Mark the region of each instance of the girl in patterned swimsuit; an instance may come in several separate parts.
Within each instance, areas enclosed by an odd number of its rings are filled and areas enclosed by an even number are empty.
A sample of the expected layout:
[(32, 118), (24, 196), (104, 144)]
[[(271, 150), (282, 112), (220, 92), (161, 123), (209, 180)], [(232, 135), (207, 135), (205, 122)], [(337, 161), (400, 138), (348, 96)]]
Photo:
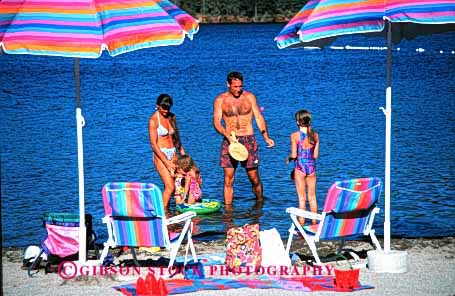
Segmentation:
[[(316, 186), (316, 160), (319, 154), (319, 135), (315, 132), (311, 126), (311, 113), (306, 110), (299, 110), (295, 115), (295, 119), (299, 128), (299, 130), (291, 134), (291, 153), (287, 161), (294, 160), (294, 164), (295, 168), (294, 173), (294, 180), (298, 196), (299, 208), (303, 210), (306, 210), (307, 190), (308, 192), (308, 199), (311, 212), (317, 213)], [(304, 219), (300, 218), (299, 222), (303, 225), (304, 223)], [(316, 224), (316, 220), (313, 219), (311, 223)]]
[(200, 187), (202, 184), (202, 179), (200, 175), (200, 172), (197, 166), (189, 155), (183, 155), (178, 161), (177, 159), (176, 166), (175, 193), (176, 204), (184, 203), (187, 195), (188, 195), (188, 204), (193, 204), (202, 200), (202, 193)]

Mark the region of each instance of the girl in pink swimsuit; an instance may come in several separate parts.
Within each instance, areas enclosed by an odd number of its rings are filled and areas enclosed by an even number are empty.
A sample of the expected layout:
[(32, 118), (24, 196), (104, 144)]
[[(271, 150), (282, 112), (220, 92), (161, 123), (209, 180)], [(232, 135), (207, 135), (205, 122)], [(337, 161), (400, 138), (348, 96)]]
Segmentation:
[[(294, 173), (294, 180), (298, 197), (299, 207), (300, 209), (305, 210), (307, 197), (309, 202), (311, 212), (317, 213), (316, 186), (316, 160), (319, 154), (319, 135), (315, 132), (311, 126), (311, 113), (306, 110), (299, 110), (295, 115), (295, 119), (299, 128), (299, 130), (291, 134), (291, 153), (287, 161), (294, 160), (294, 164), (295, 168)], [(302, 217), (299, 222), (303, 225), (305, 220)], [(312, 220), (312, 224), (316, 224), (316, 220)]]
[(192, 204), (196, 202), (200, 202), (202, 199), (202, 192), (200, 187), (202, 184), (202, 179), (200, 175), (200, 172), (197, 166), (189, 155), (184, 155), (177, 161), (176, 166), (177, 166), (175, 184), (175, 194), (176, 204), (184, 203), (188, 194), (188, 204)]

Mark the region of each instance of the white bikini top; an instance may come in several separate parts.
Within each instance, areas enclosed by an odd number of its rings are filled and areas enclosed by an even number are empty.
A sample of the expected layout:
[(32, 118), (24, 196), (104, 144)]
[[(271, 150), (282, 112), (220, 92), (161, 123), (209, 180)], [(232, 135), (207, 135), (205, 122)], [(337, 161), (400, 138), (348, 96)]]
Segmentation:
[(165, 127), (161, 125), (160, 121), (160, 117), (159, 113), (157, 113), (158, 121), (158, 125), (157, 132), (158, 136), (167, 136), (169, 134), (173, 134), (174, 131), (171, 131), (171, 133), (169, 133), (169, 130), (165, 128)]

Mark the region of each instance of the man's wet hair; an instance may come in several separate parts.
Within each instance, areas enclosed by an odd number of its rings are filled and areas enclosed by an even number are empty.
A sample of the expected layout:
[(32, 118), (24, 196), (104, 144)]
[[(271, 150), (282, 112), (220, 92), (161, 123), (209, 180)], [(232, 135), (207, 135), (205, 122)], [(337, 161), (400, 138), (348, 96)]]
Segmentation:
[(230, 85), (232, 82), (232, 80), (237, 79), (243, 82), (243, 77), (242, 73), (234, 71), (232, 72), (230, 72), (227, 77), (227, 81)]

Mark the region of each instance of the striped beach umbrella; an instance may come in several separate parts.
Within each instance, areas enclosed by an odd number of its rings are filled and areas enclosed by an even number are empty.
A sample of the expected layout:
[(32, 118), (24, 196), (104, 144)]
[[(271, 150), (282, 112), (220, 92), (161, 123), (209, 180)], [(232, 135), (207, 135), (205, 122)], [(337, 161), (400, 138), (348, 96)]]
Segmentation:
[(78, 154), (79, 201), (80, 223), (80, 240), (79, 259), (82, 263), (86, 261), (85, 228), (84, 174), (82, 128), (85, 124), (81, 109), (79, 66), (79, 58), (98, 58), (105, 49), (113, 57), (129, 51), (158, 46), (179, 45), (185, 40), (186, 35), (190, 40), (198, 30), (198, 22), (191, 16), (168, 0), (78, 0), (74, 1), (66, 0), (2, 0), (0, 4), (0, 49), (9, 54), (26, 54), (70, 57), (74, 58), (74, 68), (76, 84), (76, 111)]
[(115, 1), (109, 1), (77, 0), (79, 1), (53, 0), (44, 1), (32, 0), (23, 1), (17, 0), (7, 0), (0, 2), (0, 30), (1, 42), (4, 52), (11, 54), (29, 54), (59, 56), (82, 58), (98, 58), (104, 49), (112, 56), (139, 49), (158, 46), (177, 45), (183, 43), (186, 34), (191, 40), (198, 29), (198, 24), (195, 19), (167, 0), (147, 1), (143, 0)]
[(397, 43), (404, 39), (411, 40), (420, 35), (430, 34), (454, 30), (455, 4), (454, 0), (419, 0), (415, 1), (395, 0), (365, 0), (361, 1), (349, 0), (312, 0), (307, 3), (286, 25), (276, 37), (275, 40), (279, 48), (310, 46), (322, 47), (331, 43), (339, 36), (353, 34), (368, 34), (374, 36), (382, 35), (387, 36), (387, 23), (392, 21), (392, 42)]
[(411, 40), (419, 35), (455, 31), (455, 0), (415, 0), (411, 1), (403, 0), (310, 0), (289, 22), (275, 38), (277, 45), (280, 49), (290, 47), (322, 47), (331, 43), (340, 35), (355, 34), (387, 35), (386, 108), (381, 108), (386, 116), (385, 191), (384, 252), (390, 252), (390, 167), (391, 117), (392, 113), (391, 104), (392, 95), (391, 86), (391, 58), (392, 42), (397, 43), (404, 39)]

